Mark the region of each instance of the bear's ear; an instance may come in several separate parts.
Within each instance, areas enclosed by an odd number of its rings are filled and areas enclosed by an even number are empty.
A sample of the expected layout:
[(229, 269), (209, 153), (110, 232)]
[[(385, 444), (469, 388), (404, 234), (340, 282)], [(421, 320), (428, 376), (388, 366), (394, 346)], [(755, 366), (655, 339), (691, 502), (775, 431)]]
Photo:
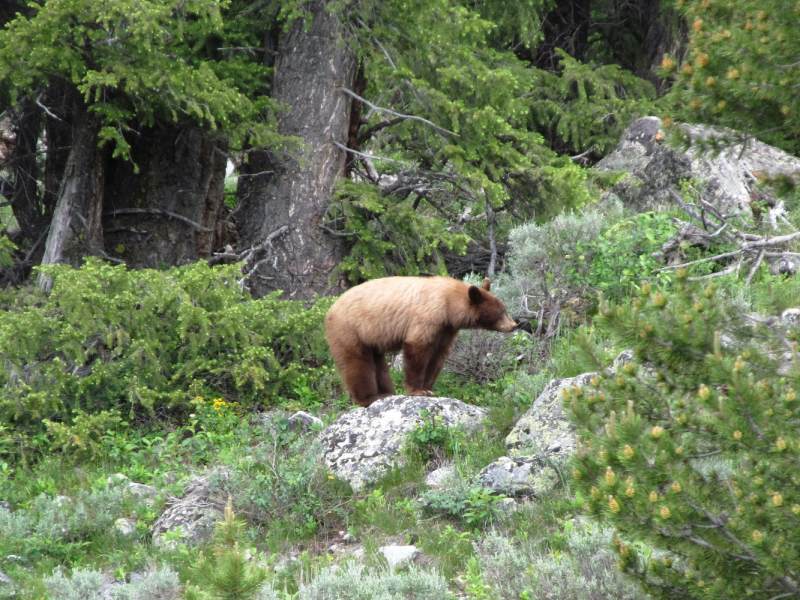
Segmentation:
[(491, 282), (489, 278), (485, 278), (481, 287), (485, 290), (488, 291), (490, 291)]
[(484, 299), (480, 288), (472, 284), (469, 288), (468, 293), (471, 304), (476, 305), (481, 304)]

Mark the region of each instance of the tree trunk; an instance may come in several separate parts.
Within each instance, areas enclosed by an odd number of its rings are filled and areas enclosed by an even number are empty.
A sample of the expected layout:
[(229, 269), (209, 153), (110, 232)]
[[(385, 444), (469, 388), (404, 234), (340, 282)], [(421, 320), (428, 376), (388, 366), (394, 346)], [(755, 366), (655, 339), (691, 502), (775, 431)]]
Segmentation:
[[(210, 256), (221, 233), (217, 228), (220, 214), (224, 207), (224, 183), (227, 158), (227, 143), (213, 138), (200, 127), (155, 127), (143, 131), (131, 143), (132, 162), (126, 159), (112, 159), (108, 163), (103, 219), (108, 255), (125, 261), (131, 268), (162, 268), (190, 263)], [(139, 173), (135, 172), (135, 165), (139, 167)]]
[[(68, 263), (78, 267), (82, 256), (102, 253), (102, 230), (100, 220), (100, 213), (102, 205), (103, 173), (102, 149), (98, 148), (97, 137), (98, 127), (95, 119), (91, 116), (80, 98), (75, 98), (73, 104), (71, 147), (61, 182), (42, 260), (42, 266), (60, 263)], [(53, 281), (45, 273), (39, 273), (38, 284), (43, 290), (49, 291)]]
[(356, 52), (344, 39), (340, 15), (330, 12), (328, 0), (315, 0), (306, 4), (306, 16), (295, 21), (280, 41), (272, 95), (277, 102), (291, 106), (278, 119), (279, 134), (300, 137), (304, 145), (290, 156), (279, 156), (274, 152), (264, 151), (250, 154), (251, 164), (243, 170), (239, 191), (240, 207), (237, 214), (238, 229), (244, 247), (260, 247), (249, 276), (249, 285), (254, 295), (260, 296), (275, 290), (284, 290), (286, 297), (307, 299), (316, 293), (325, 294), (336, 293), (342, 289), (342, 282), (330, 282), (333, 271), (343, 256), (343, 246), (340, 239), (326, 235), (320, 227), (336, 180), (342, 176), (346, 153), (333, 143), (347, 144), (350, 113), (350, 98), (339, 90), (344, 87), (352, 90), (357, 68)]
[(10, 183), (1, 190), (3, 196), (8, 198), (22, 237), (29, 246), (35, 244), (46, 225), (42, 217), (41, 197), (38, 188), (38, 181), (40, 176), (37, 158), (37, 145), (41, 128), (42, 111), (30, 98), (22, 98), (13, 114), (13, 136), (14, 142), (7, 164), (11, 167), (12, 177)]

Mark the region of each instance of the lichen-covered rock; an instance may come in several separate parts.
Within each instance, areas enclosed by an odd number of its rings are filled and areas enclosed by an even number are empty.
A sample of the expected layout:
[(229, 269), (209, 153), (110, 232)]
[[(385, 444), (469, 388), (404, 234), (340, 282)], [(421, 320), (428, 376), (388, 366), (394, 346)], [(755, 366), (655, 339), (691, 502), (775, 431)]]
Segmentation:
[(559, 479), (559, 475), (556, 469), (557, 465), (551, 464), (548, 459), (540, 455), (530, 455), (517, 458), (504, 456), (497, 459), (485, 467), (476, 477), (476, 483), (487, 489), (510, 496), (537, 496), (555, 487)]
[(383, 475), (393, 466), (401, 466), (403, 462), (402, 449), (406, 442), (408, 433), (423, 424), (422, 412), (427, 411), (429, 417), (441, 417), (441, 424), (448, 428), (461, 427), (468, 432), (482, 427), (486, 413), (484, 409), (451, 398), (413, 397), (395, 395), (378, 400), (368, 408), (355, 408), (340, 416), (323, 430), (320, 435), (325, 463), (334, 475), (349, 482), (354, 490), (360, 490)]
[(587, 373), (575, 377), (563, 379), (553, 379), (545, 388), (530, 408), (517, 423), (505, 439), (505, 444), (510, 457), (515, 458), (532, 455), (544, 454), (550, 457), (566, 454), (571, 454), (575, 447), (575, 430), (564, 411), (562, 404), (565, 392), (573, 388), (588, 385), (595, 373)]
[(160, 546), (170, 543), (165, 534), (181, 527), (182, 537), (180, 541), (190, 546), (205, 542), (212, 537), (215, 524), (223, 518), (223, 511), (228, 499), (215, 483), (218, 478), (226, 477), (228, 473), (223, 467), (210, 471), (194, 479), (187, 485), (181, 498), (174, 500), (166, 511), (156, 520), (151, 529), (154, 546)]
[[(596, 168), (602, 171), (623, 171), (629, 174), (610, 190), (625, 203), (643, 212), (674, 204), (669, 196), (669, 186), (679, 190), (682, 180), (692, 180), (702, 187), (703, 198), (728, 215), (748, 207), (750, 200), (750, 173), (759, 172), (774, 174), (800, 171), (800, 160), (778, 149), (751, 139), (744, 149), (739, 145), (733, 146), (717, 154), (697, 152), (693, 150), (685, 151), (667, 146), (664, 142), (661, 118), (645, 117), (633, 122), (624, 133), (616, 149), (597, 164)], [(696, 140), (715, 135), (730, 135), (731, 131), (700, 125), (681, 125), (685, 132)]]

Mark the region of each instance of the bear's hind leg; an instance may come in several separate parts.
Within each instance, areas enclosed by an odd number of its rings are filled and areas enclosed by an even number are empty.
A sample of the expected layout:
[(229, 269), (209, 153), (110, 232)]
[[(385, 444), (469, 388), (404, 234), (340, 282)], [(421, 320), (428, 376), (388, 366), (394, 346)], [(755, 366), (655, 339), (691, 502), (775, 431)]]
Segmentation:
[(431, 396), (434, 394), (425, 388), (425, 378), (427, 367), (431, 359), (431, 350), (430, 345), (409, 343), (407, 342), (403, 344), (403, 360), (405, 379), (405, 385), (408, 396)]
[(376, 370), (376, 379), (378, 394), (382, 397), (393, 395), (395, 391), (389, 368), (384, 354), (376, 352), (374, 355), (374, 359)]
[(377, 400), (391, 394), (380, 391), (379, 386), (380, 379), (375, 359), (374, 353), (368, 349), (355, 356), (351, 354), (345, 362), (341, 372), (342, 378), (350, 393), (352, 399), (355, 404), (362, 407), (368, 407)]
[(457, 332), (445, 332), (438, 342), (436, 348), (427, 365), (425, 370), (424, 389), (430, 391), (430, 395), (434, 395), (432, 389), (451, 351), (457, 336)]

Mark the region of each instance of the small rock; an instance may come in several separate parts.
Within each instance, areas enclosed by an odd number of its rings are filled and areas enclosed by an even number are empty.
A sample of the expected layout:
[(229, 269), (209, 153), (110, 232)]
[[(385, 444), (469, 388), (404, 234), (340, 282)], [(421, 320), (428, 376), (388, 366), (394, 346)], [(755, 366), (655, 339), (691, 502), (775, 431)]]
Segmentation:
[(500, 511), (506, 514), (509, 514), (515, 511), (518, 507), (518, 506), (515, 500), (511, 498), (503, 498), (498, 502), (497, 507)]
[(383, 475), (394, 466), (402, 466), (405, 459), (402, 450), (407, 441), (408, 433), (434, 417), (441, 418), (442, 426), (448, 428), (460, 427), (468, 433), (482, 428), (486, 410), (454, 399), (431, 397), (412, 397), (397, 395), (380, 399), (367, 408), (355, 408), (341, 415), (321, 432), (320, 441), (326, 466), (337, 477), (348, 482), (358, 492)]
[(412, 562), (420, 555), (420, 551), (413, 545), (407, 546), (385, 546), (379, 548), (379, 552), (386, 558), (390, 568), (394, 569), (403, 568)]
[(157, 496), (159, 495), (159, 490), (155, 487), (143, 484), (131, 482), (125, 488), (124, 494), (132, 496), (141, 501), (143, 500), (147, 506), (153, 505)]
[(453, 465), (446, 465), (448, 466), (441, 467), (429, 473), (425, 478), (424, 483), (430, 488), (439, 489), (441, 488), (452, 487), (458, 482), (458, 473)]
[(288, 419), (288, 429), (291, 431), (299, 430), (303, 432), (307, 432), (311, 430), (313, 426), (323, 427), (323, 421), (317, 417), (303, 411), (298, 411)]
[(126, 586), (125, 581), (117, 580), (103, 585), (98, 592), (98, 596), (99, 600), (112, 600), (119, 596), (114, 592), (118, 589)]
[(539, 455), (518, 457), (500, 457), (484, 468), (475, 478), (476, 483), (486, 489), (511, 496), (538, 496), (557, 485), (559, 476), (550, 461)]
[(119, 473), (108, 477), (107, 482), (109, 487), (121, 487), (126, 485), (131, 482), (130, 478), (123, 474)]
[(796, 308), (785, 309), (781, 315), (781, 321), (784, 325), (791, 326), (797, 326), (800, 322), (800, 309)]
[(4, 596), (8, 596), (16, 594), (16, 589), (13, 580), (0, 570), (0, 593)]
[(783, 254), (770, 264), (770, 273), (774, 276), (782, 275), (789, 276), (795, 276), (800, 270), (800, 257), (793, 254)]
[(334, 543), (327, 548), (327, 552), (330, 554), (334, 554), (340, 549), (340, 545)]
[(354, 544), (358, 542), (360, 539), (356, 536), (352, 534), (346, 533), (348, 534), (343, 535), (342, 538), (345, 544)]
[(136, 531), (137, 526), (137, 522), (135, 519), (125, 518), (118, 518), (114, 523), (115, 528), (121, 535), (126, 536), (130, 535)]

